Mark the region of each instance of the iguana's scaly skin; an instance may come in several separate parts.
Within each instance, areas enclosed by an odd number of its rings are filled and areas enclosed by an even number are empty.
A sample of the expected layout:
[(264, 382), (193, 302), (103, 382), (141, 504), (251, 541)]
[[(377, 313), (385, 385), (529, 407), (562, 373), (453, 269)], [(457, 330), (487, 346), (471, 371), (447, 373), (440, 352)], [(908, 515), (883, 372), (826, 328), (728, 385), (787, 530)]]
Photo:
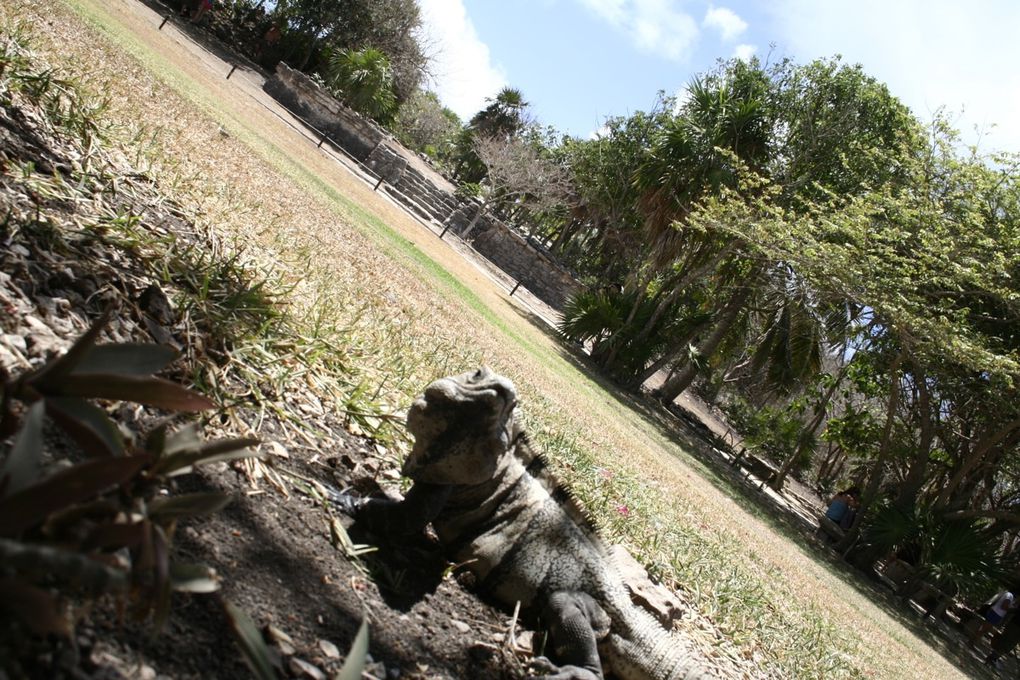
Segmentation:
[(439, 540), (453, 559), (473, 570), (482, 588), (510, 607), (517, 602), (539, 613), (548, 626), (559, 667), (551, 667), (548, 677), (560, 680), (591, 680), (603, 678), (599, 651), (615, 675), (624, 680), (690, 680), (709, 677), (698, 664), (688, 642), (662, 628), (650, 615), (633, 604), (601, 541), (572, 506), (573, 500), (555, 487), (541, 470), (545, 462), (532, 452), (515, 419), (517, 396), (511, 381), (484, 369), (442, 379), (430, 384), (408, 412), (407, 424), (416, 441), (402, 472), (416, 482), (401, 503), (373, 499), (347, 508), (376, 532), (419, 531), (431, 520)]

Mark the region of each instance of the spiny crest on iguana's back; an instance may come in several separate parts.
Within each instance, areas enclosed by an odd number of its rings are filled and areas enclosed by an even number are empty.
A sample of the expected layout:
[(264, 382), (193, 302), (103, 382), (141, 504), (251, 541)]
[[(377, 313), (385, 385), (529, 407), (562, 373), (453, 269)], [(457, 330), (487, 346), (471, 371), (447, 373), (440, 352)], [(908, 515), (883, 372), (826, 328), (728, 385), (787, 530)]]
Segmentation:
[(564, 511), (579, 529), (602, 551), (606, 550), (592, 515), (572, 490), (556, 476), (550, 466), (548, 458), (532, 444), (526, 432), (518, 430), (513, 441), (513, 453), (524, 466), (527, 473), (536, 480), (539, 484)]

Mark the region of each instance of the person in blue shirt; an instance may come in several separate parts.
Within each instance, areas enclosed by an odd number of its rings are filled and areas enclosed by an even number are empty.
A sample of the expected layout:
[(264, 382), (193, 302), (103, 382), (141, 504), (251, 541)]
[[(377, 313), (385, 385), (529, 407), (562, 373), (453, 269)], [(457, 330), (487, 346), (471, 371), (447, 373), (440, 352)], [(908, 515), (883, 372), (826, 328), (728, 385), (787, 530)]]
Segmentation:
[(860, 492), (859, 487), (853, 486), (846, 490), (838, 493), (831, 499), (825, 514), (827, 518), (844, 528), (851, 524), (858, 504), (858, 499)]

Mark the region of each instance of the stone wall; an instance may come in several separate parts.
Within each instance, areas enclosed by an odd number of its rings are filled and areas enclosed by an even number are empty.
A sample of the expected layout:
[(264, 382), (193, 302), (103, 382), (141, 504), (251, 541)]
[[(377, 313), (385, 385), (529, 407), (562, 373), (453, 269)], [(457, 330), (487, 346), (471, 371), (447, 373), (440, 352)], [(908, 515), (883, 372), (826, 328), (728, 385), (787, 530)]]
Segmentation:
[(384, 181), (382, 188), (425, 221), (437, 222), (469, 241), (476, 250), (550, 306), (561, 311), (566, 301), (579, 287), (573, 275), (543, 248), (492, 217), (484, 215), (467, 234), (468, 228), (478, 208), (478, 202), (463, 201), (455, 196), (456, 187), (421, 158), (403, 146), (375, 124), (349, 109), (305, 75), (281, 63), (264, 87), (265, 91), (330, 138)]
[(274, 76), (266, 80), (264, 90), (290, 110), (330, 137), (349, 153), (360, 161), (366, 159), (371, 152), (387, 135), (381, 128), (340, 103), (327, 91), (304, 74), (281, 63), (277, 65)]

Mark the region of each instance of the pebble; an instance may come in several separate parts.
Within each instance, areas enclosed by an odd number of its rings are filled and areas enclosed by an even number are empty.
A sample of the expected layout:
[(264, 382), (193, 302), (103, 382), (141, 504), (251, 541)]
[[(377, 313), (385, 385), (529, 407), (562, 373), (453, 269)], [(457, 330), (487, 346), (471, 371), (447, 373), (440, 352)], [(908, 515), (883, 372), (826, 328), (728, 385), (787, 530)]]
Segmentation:
[(289, 667), (292, 673), (297, 676), (303, 678), (308, 678), (311, 680), (326, 680), (326, 675), (322, 670), (310, 663), (302, 660), (296, 657), (292, 657), (289, 661)]
[(328, 640), (320, 639), (317, 644), (326, 657), (333, 659), (340, 659), (340, 652), (337, 646)]

